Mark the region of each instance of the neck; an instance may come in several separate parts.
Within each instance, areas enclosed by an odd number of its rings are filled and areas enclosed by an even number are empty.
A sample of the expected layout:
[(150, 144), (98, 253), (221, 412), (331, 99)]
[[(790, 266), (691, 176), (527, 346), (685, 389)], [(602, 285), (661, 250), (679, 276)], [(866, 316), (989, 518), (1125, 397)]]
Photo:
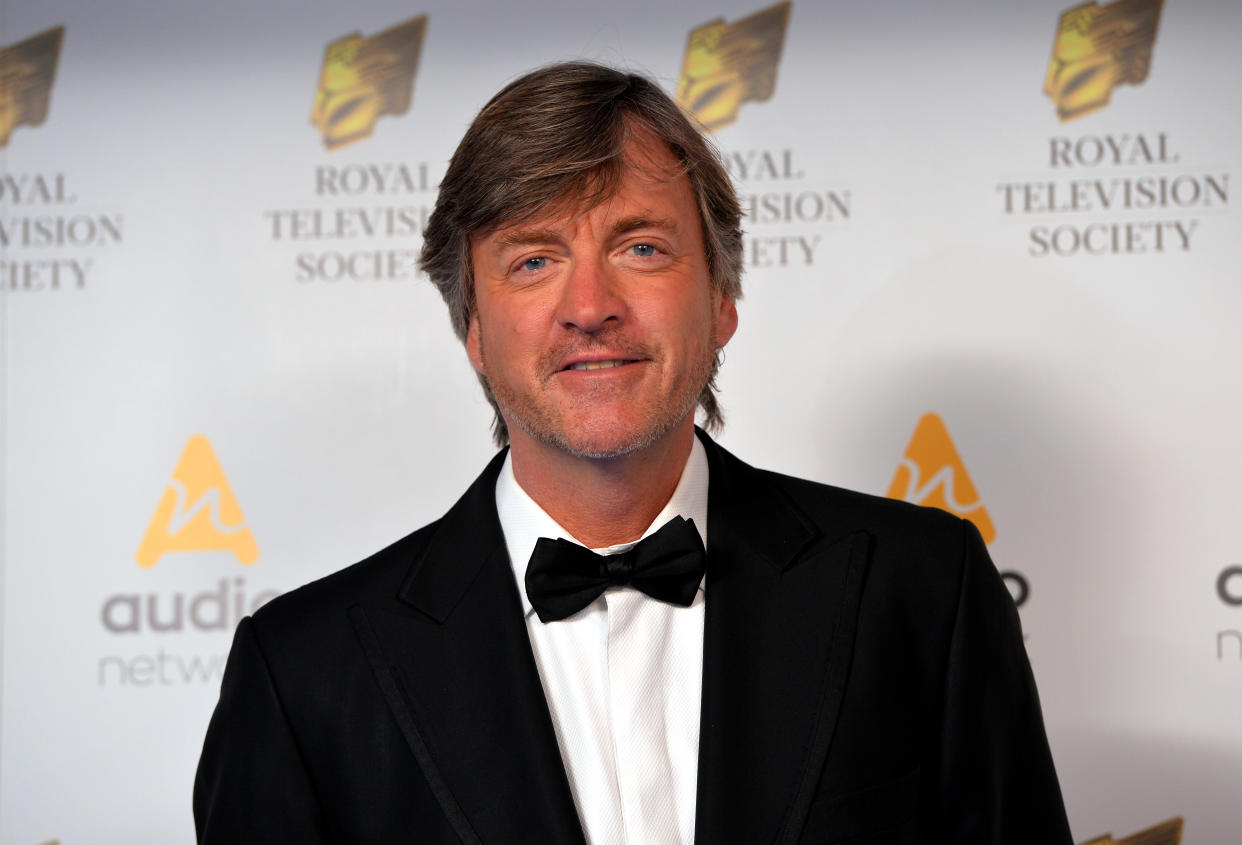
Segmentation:
[(639, 538), (672, 497), (688, 459), (695, 435), (692, 418), (655, 443), (639, 451), (615, 458), (597, 459), (574, 456), (521, 434), (512, 437), (511, 454), (514, 477), (524, 491), (577, 540), (591, 549), (631, 542)]

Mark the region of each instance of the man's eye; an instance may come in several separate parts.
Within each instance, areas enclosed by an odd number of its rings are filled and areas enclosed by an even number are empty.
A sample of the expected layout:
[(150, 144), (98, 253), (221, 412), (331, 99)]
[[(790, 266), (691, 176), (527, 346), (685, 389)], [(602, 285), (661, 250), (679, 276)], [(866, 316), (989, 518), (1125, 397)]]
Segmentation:
[(653, 245), (647, 244), (637, 244), (630, 248), (634, 255), (638, 257), (651, 257), (655, 255), (658, 250)]
[(528, 259), (521, 264), (521, 269), (528, 271), (537, 271), (544, 268), (548, 260), (544, 257), (534, 257)]

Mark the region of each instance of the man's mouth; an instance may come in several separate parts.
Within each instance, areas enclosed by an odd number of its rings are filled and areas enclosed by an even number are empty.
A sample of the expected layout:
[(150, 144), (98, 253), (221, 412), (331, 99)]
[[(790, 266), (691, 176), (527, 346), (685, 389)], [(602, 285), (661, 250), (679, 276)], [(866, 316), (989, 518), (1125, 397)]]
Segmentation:
[(588, 361), (577, 362), (569, 365), (564, 369), (569, 370), (593, 370), (617, 367), (630, 363), (634, 363), (632, 359), (614, 359), (612, 360)]

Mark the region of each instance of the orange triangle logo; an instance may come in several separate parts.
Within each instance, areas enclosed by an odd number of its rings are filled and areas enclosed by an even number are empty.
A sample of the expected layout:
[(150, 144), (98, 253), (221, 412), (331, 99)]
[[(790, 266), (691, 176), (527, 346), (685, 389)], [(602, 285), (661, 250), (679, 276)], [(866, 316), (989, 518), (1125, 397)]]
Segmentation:
[(1169, 820), (1119, 840), (1113, 839), (1111, 835), (1107, 835), (1087, 841), (1082, 845), (1180, 845), (1183, 829), (1183, 820), (1180, 816)]
[(996, 533), (993, 523), (941, 418), (936, 413), (927, 413), (920, 420), (894, 476), (887, 493), (888, 497), (939, 508), (969, 520), (978, 528), (985, 543), (991, 543)]
[(259, 558), (259, 549), (209, 441), (202, 435), (194, 435), (189, 440), (173, 472), (173, 476), (162, 496), (136, 554), (138, 564), (144, 568), (153, 568), (165, 553), (177, 551), (231, 551), (243, 565), (253, 564)]

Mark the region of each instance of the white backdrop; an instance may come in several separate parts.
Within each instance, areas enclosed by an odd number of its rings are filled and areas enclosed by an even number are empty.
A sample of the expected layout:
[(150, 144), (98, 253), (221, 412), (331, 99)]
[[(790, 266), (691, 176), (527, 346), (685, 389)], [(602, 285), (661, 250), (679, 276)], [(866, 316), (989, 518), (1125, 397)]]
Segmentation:
[[(581, 3), (568, 15), (549, 4), (353, 2), (0, 2), (0, 48), (64, 26), (46, 121), (16, 126), (0, 155), (3, 521), (3, 663), (0, 667), (0, 844), (190, 842), (193, 771), (235, 622), (259, 601), (357, 560), (441, 514), (491, 455), (487, 409), (434, 289), (411, 268), (422, 216), (455, 143), (478, 107), (508, 79), (550, 60), (583, 57), (644, 71), (675, 91), (689, 32), (717, 18), (731, 24), (763, 7), (740, 0)], [(1076, 840), (1126, 835), (1177, 815), (1186, 818), (1185, 843), (1237, 843), (1242, 825), (1242, 570), (1242, 501), (1241, 398), (1242, 236), (1233, 194), (1242, 164), (1242, 5), (1223, 1), (1171, 0), (1161, 14), (1146, 81), (1118, 86), (1106, 107), (1064, 123), (1042, 88), (1059, 19), (1072, 2), (793, 2), (771, 99), (742, 104), (736, 122), (714, 133), (744, 196), (762, 197), (750, 226), (742, 320), (721, 375), (726, 447), (758, 465), (878, 494), (889, 493), (908, 448), (925, 484), (949, 455), (911, 437), (926, 414), (938, 414), (957, 452), (956, 498), (979, 501), (996, 529), (989, 549), (1015, 589)], [(409, 110), (379, 117), (370, 136), (329, 151), (310, 117), (326, 45), (355, 32), (367, 37), (426, 13)], [(394, 233), (332, 238), (327, 223), (358, 210), (395, 225)], [(331, 280), (344, 256), (380, 251), (384, 279)], [(0, 56), (0, 76), (19, 78), (29, 58)], [(771, 220), (787, 194), (804, 219)], [(142, 566), (138, 551), (154, 520), (157, 529)]]

